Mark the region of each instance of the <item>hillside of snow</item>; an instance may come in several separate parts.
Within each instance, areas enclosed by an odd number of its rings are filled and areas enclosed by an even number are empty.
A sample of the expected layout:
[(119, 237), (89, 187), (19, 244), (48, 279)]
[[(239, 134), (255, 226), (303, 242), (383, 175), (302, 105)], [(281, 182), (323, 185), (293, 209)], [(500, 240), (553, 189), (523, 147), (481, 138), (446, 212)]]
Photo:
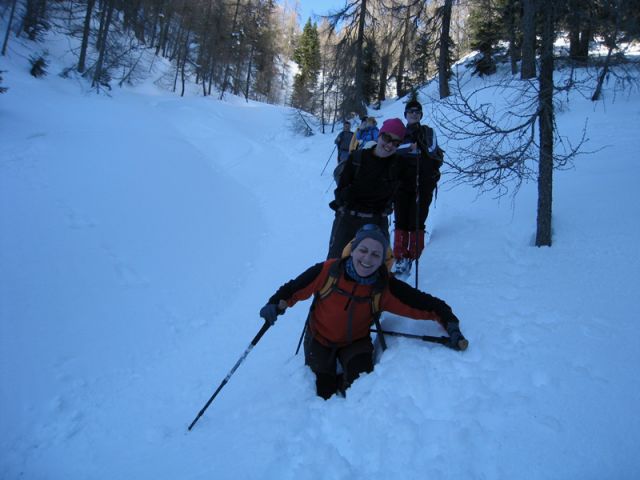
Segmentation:
[[(373, 373), (357, 379), (345, 398), (316, 398), (313, 375), (294, 352), (308, 309), (308, 301), (291, 309), (263, 337), (191, 432), (187, 427), (263, 325), (257, 312), (278, 286), (325, 257), (332, 218), (330, 169), (319, 175), (333, 149), (335, 133), (304, 138), (289, 131), (289, 109), (228, 98), (223, 101), (193, 93), (182, 99), (149, 83), (99, 95), (59, 77), (55, 58), (45, 79), (29, 77), (26, 51), (14, 47), (0, 62), (7, 92), (0, 97), (0, 478), (37, 480), (204, 479), (630, 479), (640, 478), (639, 352), (640, 310), (635, 295), (640, 267), (640, 162), (640, 93), (605, 91), (605, 100), (596, 104), (573, 93), (556, 119), (565, 134), (579, 137), (586, 118), (589, 155), (579, 156), (571, 170), (556, 172), (554, 179), (554, 246), (534, 248), (537, 185), (526, 184), (515, 199), (496, 200), (464, 186), (451, 186), (446, 171), (429, 222), (431, 239), (420, 262), (420, 288), (447, 301), (457, 314), (471, 347), (463, 353), (407, 338), (391, 338)], [(382, 324), (407, 332), (442, 334), (435, 325), (385, 315)], [(380, 120), (403, 115), (402, 101), (390, 101), (376, 114)]]

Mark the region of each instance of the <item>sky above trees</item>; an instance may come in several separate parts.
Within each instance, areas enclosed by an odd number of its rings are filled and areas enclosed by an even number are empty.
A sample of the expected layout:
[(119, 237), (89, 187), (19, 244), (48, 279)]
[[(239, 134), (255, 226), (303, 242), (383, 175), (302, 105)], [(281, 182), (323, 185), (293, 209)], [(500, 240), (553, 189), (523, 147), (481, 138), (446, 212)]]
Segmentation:
[(300, 0), (299, 4), (300, 20), (301, 25), (304, 25), (309, 17), (313, 15), (323, 15), (332, 10), (342, 7), (344, 4), (344, 0)]

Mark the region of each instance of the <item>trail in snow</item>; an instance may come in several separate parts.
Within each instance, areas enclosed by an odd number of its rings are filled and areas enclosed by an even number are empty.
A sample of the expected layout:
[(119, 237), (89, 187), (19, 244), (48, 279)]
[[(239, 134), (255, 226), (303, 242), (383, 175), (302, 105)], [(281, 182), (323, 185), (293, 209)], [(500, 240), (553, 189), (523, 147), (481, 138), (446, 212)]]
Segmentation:
[[(179, 99), (150, 85), (114, 92), (113, 98), (79, 94), (76, 84), (52, 75), (42, 82), (25, 75), (23, 61), (13, 53), (0, 64), (9, 89), (0, 103), (0, 377), (0, 477), (40, 479), (207, 478), (357, 479), (362, 478), (636, 478), (640, 472), (636, 451), (640, 381), (634, 370), (640, 359), (632, 339), (639, 334), (634, 288), (640, 265), (638, 252), (637, 127), (640, 111), (637, 94), (601, 109), (576, 95), (557, 119), (569, 132), (579, 132), (587, 115), (594, 154), (577, 160), (574, 170), (555, 173), (553, 248), (533, 249), (536, 185), (526, 185), (514, 202), (475, 196), (477, 192), (443, 183), (429, 222), (433, 235), (420, 262), (420, 287), (452, 305), (471, 344), (462, 355), (434, 344), (388, 337), (389, 346), (372, 373), (357, 380), (345, 399), (321, 400), (314, 395), (313, 376), (294, 353), (309, 303), (290, 309), (262, 339), (190, 434), (185, 429), (262, 325), (256, 312), (279, 285), (325, 256), (331, 222), (329, 173), (320, 176), (336, 134), (299, 138), (287, 131), (288, 109), (239, 101), (192, 97)], [(407, 332), (440, 334), (437, 326), (384, 315), (385, 325)], [(402, 103), (388, 102), (379, 113), (383, 118), (402, 116)]]

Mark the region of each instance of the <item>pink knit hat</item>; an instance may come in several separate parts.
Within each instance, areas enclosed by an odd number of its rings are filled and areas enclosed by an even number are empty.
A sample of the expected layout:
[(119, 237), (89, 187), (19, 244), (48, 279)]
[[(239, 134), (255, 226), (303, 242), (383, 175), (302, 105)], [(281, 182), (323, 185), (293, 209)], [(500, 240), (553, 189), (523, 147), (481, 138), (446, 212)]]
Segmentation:
[(392, 135), (398, 139), (403, 139), (405, 135), (406, 131), (405, 127), (402, 121), (398, 118), (392, 118), (384, 121), (379, 133), (387, 133)]

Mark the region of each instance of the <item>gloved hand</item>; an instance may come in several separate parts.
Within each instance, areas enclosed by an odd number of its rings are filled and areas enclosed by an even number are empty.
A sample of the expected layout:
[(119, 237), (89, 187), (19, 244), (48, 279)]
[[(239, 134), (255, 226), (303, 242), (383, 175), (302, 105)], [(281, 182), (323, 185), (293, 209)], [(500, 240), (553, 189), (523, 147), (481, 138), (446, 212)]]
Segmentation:
[(272, 326), (274, 325), (277, 319), (278, 315), (282, 314), (284, 311), (280, 309), (278, 305), (274, 304), (267, 304), (261, 308), (260, 312), (260, 316), (268, 323)]
[(462, 351), (466, 350), (468, 346), (468, 341), (462, 334), (459, 328), (459, 322), (450, 322), (447, 326), (447, 331), (449, 335), (449, 341), (446, 346), (455, 350)]

